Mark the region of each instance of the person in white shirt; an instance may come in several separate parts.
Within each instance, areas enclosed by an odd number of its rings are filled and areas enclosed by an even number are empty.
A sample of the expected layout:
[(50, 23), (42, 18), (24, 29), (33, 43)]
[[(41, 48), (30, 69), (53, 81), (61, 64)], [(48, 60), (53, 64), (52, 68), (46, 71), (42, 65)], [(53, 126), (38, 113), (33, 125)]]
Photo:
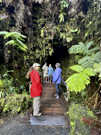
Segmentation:
[(45, 83), (49, 82), (48, 81), (48, 68), (47, 63), (45, 63), (42, 68), (43, 72), (43, 78)]

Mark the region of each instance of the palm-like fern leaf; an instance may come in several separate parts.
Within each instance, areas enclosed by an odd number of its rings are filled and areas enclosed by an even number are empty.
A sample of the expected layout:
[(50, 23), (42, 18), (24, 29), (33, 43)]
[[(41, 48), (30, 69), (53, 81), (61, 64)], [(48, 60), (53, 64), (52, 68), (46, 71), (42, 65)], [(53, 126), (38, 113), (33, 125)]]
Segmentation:
[(0, 35), (4, 35), (9, 33), (6, 31), (0, 31)]
[(28, 48), (27, 48), (26, 44), (23, 43), (25, 38), (27, 37), (21, 34), (22, 33), (14, 32), (10, 32), (2, 31), (1, 33), (0, 31), (0, 35), (3, 35), (4, 37), (4, 39), (8, 39), (11, 38), (11, 40), (6, 42), (5, 46), (6, 45), (10, 45), (17, 46), (20, 50), (25, 51), (27, 51)]

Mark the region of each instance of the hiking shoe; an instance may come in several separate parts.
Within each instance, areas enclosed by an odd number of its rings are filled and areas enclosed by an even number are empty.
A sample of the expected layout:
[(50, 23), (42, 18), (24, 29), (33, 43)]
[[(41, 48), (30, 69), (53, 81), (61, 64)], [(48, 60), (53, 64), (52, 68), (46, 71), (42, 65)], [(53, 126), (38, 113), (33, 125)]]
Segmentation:
[(56, 99), (59, 99), (59, 96), (57, 94)]
[(57, 95), (58, 94), (54, 94), (55, 98)]
[(32, 115), (34, 116), (38, 116), (36, 117), (43, 115), (40, 113)]

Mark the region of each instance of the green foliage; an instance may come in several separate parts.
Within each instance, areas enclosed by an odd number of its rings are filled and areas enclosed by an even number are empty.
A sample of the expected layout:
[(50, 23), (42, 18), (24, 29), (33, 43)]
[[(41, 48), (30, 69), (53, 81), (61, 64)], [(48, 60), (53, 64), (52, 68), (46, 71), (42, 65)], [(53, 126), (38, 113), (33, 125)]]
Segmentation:
[(3, 87), (4, 83), (3, 85), (3, 80), (0, 79), (0, 87)]
[(77, 72), (81, 72), (85, 69), (81, 66), (79, 65), (73, 65), (75, 66), (71, 66), (70, 69)]
[(101, 63), (95, 63), (93, 67), (95, 72), (98, 74), (99, 80), (101, 80)]
[(94, 47), (93, 45), (93, 41), (89, 41), (91, 42), (87, 42), (84, 44), (83, 42), (79, 42), (79, 44), (77, 45), (72, 46), (69, 50), (69, 53), (72, 54), (77, 54), (81, 55), (81, 57), (78, 61), (78, 64), (81, 65), (86, 68), (89, 67), (93, 67), (94, 63), (99, 62), (101, 62), (101, 58), (100, 60), (101, 56), (101, 54), (99, 50), (101, 48), (97, 47)]
[(60, 8), (59, 21), (60, 23), (64, 22), (64, 18), (66, 14), (65, 15), (64, 9), (69, 7), (69, 2), (68, 2), (65, 0), (61, 0), (60, 3)]
[(20, 92), (25, 90), (25, 86), (23, 84), (18, 86), (15, 86), (14, 83), (16, 79), (17, 82), (17, 78), (14, 80), (14, 79), (10, 74), (14, 72), (15, 71), (6, 71), (2, 76), (0, 80), (0, 98), (3, 97), (5, 97), (11, 94), (20, 93), (22, 93)]
[(61, 0), (60, 3), (61, 9), (68, 8), (69, 6), (69, 0), (68, 2), (65, 0)]
[(60, 13), (59, 16), (59, 21), (60, 23), (64, 22), (64, 13)]
[[(25, 38), (27, 37), (17, 32), (13, 32), (1, 31), (0, 34), (1, 35), (5, 36), (4, 37), (4, 39), (8, 39), (9, 41), (7, 41), (5, 45), (10, 45), (18, 47), (19, 49), (25, 52), (26, 52), (28, 48), (27, 48), (26, 44), (23, 43)], [(10, 39), (11, 40), (9, 40), (9, 39)]]
[(69, 49), (69, 53), (72, 54), (81, 54), (85, 56), (86, 55), (91, 55), (91, 53), (95, 53), (94, 52), (99, 50), (99, 47), (94, 48), (96, 49), (91, 49), (92, 45), (94, 44), (93, 41), (89, 41), (91, 42), (82, 43), (84, 42), (79, 42), (78, 45), (74, 45)]
[(31, 100), (30, 96), (25, 93), (21, 94), (8, 95), (6, 98), (0, 98), (0, 112), (3, 113), (7, 113), (8, 112), (14, 114), (21, 112), (24, 112), (27, 108), (28, 110), (28, 108), (31, 104), (32, 101)]
[(75, 73), (70, 76), (66, 81), (67, 85), (68, 86), (70, 91), (74, 91), (77, 92), (75, 93), (80, 92), (85, 89), (88, 84), (90, 84), (90, 78), (91, 76), (95, 76), (95, 73), (93, 69), (91, 68), (86, 68), (86, 69), (79, 65), (75, 65), (71, 67), (71, 69), (79, 73)]
[(77, 27), (72, 26), (68, 23), (64, 24), (62, 24), (57, 26), (57, 29), (56, 27), (58, 34), (59, 32), (60, 39), (61, 39), (67, 43), (71, 43), (69, 42), (73, 41), (74, 36), (77, 35), (78, 29)]
[(85, 135), (83, 134), (88, 135), (90, 134), (90, 127), (89, 126), (84, 124), (82, 120), (83, 117), (90, 118), (95, 118), (96, 120), (96, 117), (93, 113), (87, 106), (83, 106), (82, 104), (78, 104), (72, 103), (69, 108), (69, 111), (66, 113), (69, 115), (71, 128), (70, 131), (70, 135)]

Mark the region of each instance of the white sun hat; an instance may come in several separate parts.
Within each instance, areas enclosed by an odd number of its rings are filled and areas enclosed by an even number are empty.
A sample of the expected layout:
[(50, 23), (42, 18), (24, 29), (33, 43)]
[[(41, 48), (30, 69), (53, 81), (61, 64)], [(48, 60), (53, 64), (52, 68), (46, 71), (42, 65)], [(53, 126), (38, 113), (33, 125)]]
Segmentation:
[(40, 67), (40, 64), (38, 63), (34, 63), (32, 67), (34, 68), (35, 67)]

